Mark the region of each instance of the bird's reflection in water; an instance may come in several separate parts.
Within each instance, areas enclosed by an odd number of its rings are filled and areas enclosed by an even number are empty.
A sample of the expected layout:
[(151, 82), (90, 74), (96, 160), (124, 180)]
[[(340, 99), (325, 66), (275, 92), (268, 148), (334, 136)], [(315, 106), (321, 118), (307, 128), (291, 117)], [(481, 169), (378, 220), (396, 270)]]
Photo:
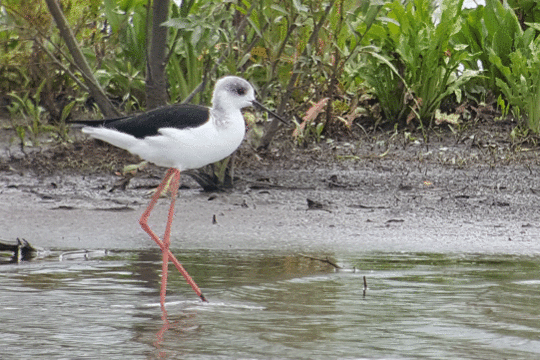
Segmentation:
[(153, 344), (157, 351), (158, 358), (163, 358), (168, 357), (166, 344), (164, 347), (165, 338), (168, 332), (173, 333), (168, 336), (169, 339), (179, 338), (183, 336), (187, 333), (189, 333), (200, 328), (200, 325), (194, 323), (194, 318), (195, 314), (185, 313), (178, 315), (173, 315), (173, 319), (170, 319), (167, 311), (165, 307), (161, 306), (162, 315), (161, 316), (162, 325), (158, 332), (156, 333), (155, 340)]

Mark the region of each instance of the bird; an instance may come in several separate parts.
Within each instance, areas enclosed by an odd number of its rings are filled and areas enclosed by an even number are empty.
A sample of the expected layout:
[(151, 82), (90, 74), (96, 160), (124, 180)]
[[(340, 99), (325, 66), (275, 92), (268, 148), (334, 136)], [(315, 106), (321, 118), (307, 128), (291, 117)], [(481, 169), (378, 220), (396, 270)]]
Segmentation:
[[(151, 163), (169, 169), (156, 190), (139, 221), (140, 226), (156, 243), (162, 251), (162, 275), (160, 293), (160, 304), (164, 310), (165, 304), (169, 259), (173, 263), (202, 301), (207, 302), (199, 287), (170, 250), (170, 236), (175, 204), (179, 186), (181, 172), (202, 167), (221, 160), (232, 154), (240, 145), (244, 137), (246, 125), (240, 109), (252, 106), (259, 107), (286, 124), (285, 120), (256, 101), (254, 87), (245, 79), (235, 76), (225, 76), (216, 81), (212, 97), (212, 107), (189, 104), (178, 104), (165, 106), (136, 115), (100, 121), (98, 127), (85, 121), (82, 132), (93, 138), (101, 140), (128, 151)], [(148, 226), (148, 219), (160, 196), (169, 182), (171, 200), (163, 240)]]

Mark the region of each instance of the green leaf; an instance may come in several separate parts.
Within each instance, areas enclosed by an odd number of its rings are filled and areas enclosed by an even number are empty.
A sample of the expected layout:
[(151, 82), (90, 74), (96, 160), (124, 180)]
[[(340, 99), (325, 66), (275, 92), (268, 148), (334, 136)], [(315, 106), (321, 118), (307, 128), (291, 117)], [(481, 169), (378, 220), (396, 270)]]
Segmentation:
[(309, 12), (309, 7), (306, 6), (301, 3), (300, 0), (293, 0), (292, 2), (294, 7), (297, 11), (302, 13), (302, 12), (306, 13)]
[(64, 107), (62, 110), (61, 117), (60, 121), (62, 122), (66, 122), (65, 121), (71, 112), (71, 111), (76, 103), (77, 103), (76, 100), (73, 100), (65, 106)]
[(174, 19), (170, 19), (162, 24), (162, 26), (173, 27), (171, 28), (180, 29), (186, 29), (191, 28), (192, 25), (190, 21), (184, 18), (172, 18)]

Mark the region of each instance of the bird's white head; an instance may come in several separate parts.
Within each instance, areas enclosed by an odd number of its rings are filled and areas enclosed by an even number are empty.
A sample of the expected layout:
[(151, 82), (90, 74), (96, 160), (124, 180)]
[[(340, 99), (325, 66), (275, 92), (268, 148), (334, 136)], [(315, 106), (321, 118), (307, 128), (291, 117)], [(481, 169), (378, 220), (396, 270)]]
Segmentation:
[(234, 76), (227, 76), (218, 80), (215, 85), (212, 102), (214, 109), (221, 111), (227, 112), (227, 109), (235, 110), (239, 110), (245, 107), (252, 106), (255, 100), (255, 94), (252, 85), (246, 80), (242, 78)]

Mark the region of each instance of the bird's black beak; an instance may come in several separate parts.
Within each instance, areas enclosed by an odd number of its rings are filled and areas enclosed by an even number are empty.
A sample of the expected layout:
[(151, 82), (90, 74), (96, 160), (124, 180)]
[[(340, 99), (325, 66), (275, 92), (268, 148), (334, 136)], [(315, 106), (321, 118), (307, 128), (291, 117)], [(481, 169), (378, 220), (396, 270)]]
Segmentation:
[(265, 111), (280, 121), (285, 124), (289, 124), (289, 122), (285, 120), (280, 116), (274, 112), (270, 110), (256, 100), (253, 100), (252, 103), (255, 107), (259, 107), (261, 109)]

